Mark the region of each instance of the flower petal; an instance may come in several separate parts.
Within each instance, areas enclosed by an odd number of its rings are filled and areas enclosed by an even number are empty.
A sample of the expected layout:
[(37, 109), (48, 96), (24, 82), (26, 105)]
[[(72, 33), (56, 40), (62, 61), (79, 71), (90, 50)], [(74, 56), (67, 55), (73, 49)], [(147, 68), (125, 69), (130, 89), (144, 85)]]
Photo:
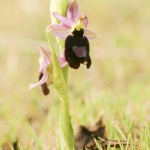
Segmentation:
[(47, 27), (47, 31), (52, 31), (52, 33), (56, 36), (61, 39), (65, 39), (64, 40), (66, 39), (69, 34), (70, 36), (70, 28), (67, 27), (61, 24), (53, 24), (55, 25), (51, 25)]
[(67, 17), (72, 19), (74, 22), (78, 20), (78, 4), (77, 0), (71, 0), (70, 4), (69, 5), (67, 13)]
[(62, 53), (61, 57), (58, 57), (59, 65), (60, 63), (61, 68), (66, 67), (64, 66), (68, 65), (68, 63), (65, 58), (65, 50), (63, 50)]
[(40, 66), (39, 71), (39, 73), (43, 71), (44, 65), (44, 64), (43, 60), (42, 55), (39, 59)]
[(41, 85), (47, 81), (48, 77), (47, 73), (45, 72), (43, 76), (39, 82), (35, 84), (31, 84), (29, 85), (29, 89), (27, 90), (31, 90), (31, 89)]
[(66, 66), (68, 63), (64, 57), (58, 57), (58, 59), (59, 63), (62, 68)]
[(83, 24), (84, 24), (86, 28), (88, 24), (88, 19), (87, 18), (83, 20)]
[(74, 22), (74, 21), (71, 20), (71, 18), (69, 18), (62, 16), (59, 14), (55, 12), (53, 12), (53, 16), (59, 20), (64, 26), (71, 28)]
[(87, 27), (88, 23), (88, 20), (86, 15), (82, 14), (80, 17), (80, 21), (81, 19), (85, 27)]
[(92, 31), (87, 29), (85, 29), (84, 32), (84, 36), (85, 36), (89, 39), (95, 39), (101, 37)]
[(45, 67), (49, 65), (51, 62), (51, 55), (50, 51), (45, 47), (47, 46), (41, 45), (43, 46), (38, 46), (37, 48), (40, 53), (42, 58), (40, 58), (40, 64), (41, 66), (44, 61)]

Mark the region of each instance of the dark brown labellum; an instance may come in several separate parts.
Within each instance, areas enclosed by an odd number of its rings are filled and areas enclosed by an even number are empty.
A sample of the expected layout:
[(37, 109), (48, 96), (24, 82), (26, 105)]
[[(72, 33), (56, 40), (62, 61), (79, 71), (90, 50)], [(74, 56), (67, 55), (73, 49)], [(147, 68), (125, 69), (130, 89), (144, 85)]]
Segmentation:
[(74, 30), (72, 34), (73, 35), (70, 35), (66, 38), (65, 43), (65, 58), (71, 68), (78, 69), (80, 66), (80, 64), (84, 64), (88, 67), (86, 68), (90, 68), (91, 64), (91, 59), (89, 53), (90, 49), (89, 48), (89, 42), (87, 38), (88, 37), (83, 36), (84, 32), (84, 31), (82, 28), (80, 31)]
[[(48, 95), (50, 91), (49, 90), (47, 86), (46, 82), (41, 85), (42, 91), (44, 95)], [(43, 76), (43, 73), (40, 73), (39, 78), (40, 81)]]

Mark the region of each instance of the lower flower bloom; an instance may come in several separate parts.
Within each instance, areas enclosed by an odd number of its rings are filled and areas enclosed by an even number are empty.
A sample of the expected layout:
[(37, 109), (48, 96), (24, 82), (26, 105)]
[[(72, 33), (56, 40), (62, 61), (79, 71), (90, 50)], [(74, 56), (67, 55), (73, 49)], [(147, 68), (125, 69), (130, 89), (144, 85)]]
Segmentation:
[[(29, 90), (38, 86), (41, 86), (42, 87), (42, 91), (44, 95), (48, 95), (49, 93), (48, 85), (52, 84), (52, 80), (49, 76), (47, 71), (47, 67), (51, 65), (52, 65), (52, 61), (51, 52), (45, 47), (47, 46), (38, 46), (37, 48), (41, 56), (39, 59), (40, 66), (39, 71), (39, 82), (34, 84), (30, 84), (29, 86)], [(58, 61), (60, 65), (62, 68), (66, 66), (68, 64), (65, 58), (64, 57), (64, 50), (63, 53), (62, 57), (58, 57)]]

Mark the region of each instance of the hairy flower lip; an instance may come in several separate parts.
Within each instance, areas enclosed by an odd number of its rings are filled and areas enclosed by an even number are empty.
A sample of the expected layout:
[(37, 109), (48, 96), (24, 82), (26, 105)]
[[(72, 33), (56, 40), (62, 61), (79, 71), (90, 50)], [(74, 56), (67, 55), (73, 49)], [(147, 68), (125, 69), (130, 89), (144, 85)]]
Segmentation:
[[(51, 81), (48, 80), (51, 78), (48, 78), (46, 82), (45, 83), (41, 84), (41, 88), (43, 93), (45, 96), (49, 94), (50, 91), (48, 87), (46, 86), (48, 85), (53, 81), (49, 80)], [(39, 75), (39, 82), (43, 76), (43, 72), (40, 72)], [(47, 83), (47, 81), (50, 81), (48, 82), (50, 83)]]
[[(47, 49), (45, 45), (41, 45), (43, 46), (38, 46), (37, 49), (39, 52), (41, 56), (39, 60), (40, 64), (39, 73), (43, 73), (43, 75), (41, 79), (38, 83), (32, 84), (29, 85), (29, 89), (27, 90), (29, 90), (36, 87), (41, 85), (45, 83), (48, 84), (51, 84), (52, 82), (52, 81), (48, 75), (47, 68), (51, 63), (53, 66), (51, 52)], [(66, 66), (68, 63), (65, 58), (64, 55), (64, 51), (62, 51), (63, 53), (61, 57), (58, 57), (58, 61), (60, 65), (61, 68), (62, 66), (62, 68)], [(50, 80), (50, 83), (49, 82)]]
[(90, 51), (89, 42), (87, 38), (88, 37), (83, 36), (84, 31), (82, 30), (77, 30), (77, 29), (73, 31), (73, 34), (68, 36), (65, 41), (65, 57), (68, 62), (69, 66), (74, 69), (78, 69), (80, 66), (80, 64), (82, 64), (86, 65), (87, 69), (89, 69), (91, 65)]

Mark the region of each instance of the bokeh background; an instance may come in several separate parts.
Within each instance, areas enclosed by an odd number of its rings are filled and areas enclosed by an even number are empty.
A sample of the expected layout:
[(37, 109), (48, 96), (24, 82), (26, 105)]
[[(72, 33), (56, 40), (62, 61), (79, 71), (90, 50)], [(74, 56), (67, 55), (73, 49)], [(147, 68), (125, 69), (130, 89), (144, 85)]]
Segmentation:
[[(88, 71), (83, 65), (77, 70), (69, 70), (70, 111), (71, 113), (73, 126), (76, 134), (77, 129), (79, 125), (93, 125), (103, 114), (103, 119), (106, 126), (108, 137), (112, 139), (116, 138), (117, 132), (111, 123), (112, 119), (116, 120), (123, 131), (125, 135), (132, 134), (133, 138), (139, 136), (144, 126), (150, 134), (150, 108), (150, 42), (150, 12), (149, 8), (150, 4), (150, 0), (131, 0), (133, 1), (125, 0), (79, 0), (79, 5), (80, 13), (88, 15), (89, 23), (89, 28), (101, 36), (101, 38), (90, 41), (92, 65)], [(42, 93), (40, 87), (28, 91), (28, 87), (30, 83), (36, 83), (38, 80), (38, 71), (39, 65), (38, 61), (39, 55), (36, 49), (38, 45), (44, 44), (48, 45), (45, 34), (45, 28), (51, 23), (49, 9), (50, 1), (32, 0), (4, 0), (0, 2), (0, 147), (5, 147), (9, 148), (16, 140), (22, 148), (29, 149), (29, 148), (36, 149), (48, 149), (55, 148), (59, 134), (58, 119), (59, 121), (59, 100), (53, 86), (50, 86), (51, 94), (45, 97)]]

